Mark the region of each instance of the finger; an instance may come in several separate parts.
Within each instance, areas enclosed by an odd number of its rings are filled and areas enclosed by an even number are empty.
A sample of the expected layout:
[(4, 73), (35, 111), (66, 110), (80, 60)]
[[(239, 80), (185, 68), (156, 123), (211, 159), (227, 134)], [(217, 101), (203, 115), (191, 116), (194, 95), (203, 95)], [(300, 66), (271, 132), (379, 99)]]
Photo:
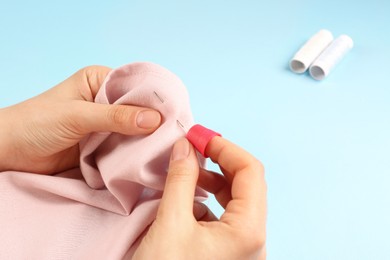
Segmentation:
[[(245, 217), (257, 218), (265, 221), (266, 199), (266, 186), (264, 176), (264, 170), (262, 164), (257, 159), (241, 148), (221, 137), (214, 137), (209, 143), (206, 149), (206, 155), (210, 156), (213, 162), (218, 163), (226, 177), (231, 180), (231, 184), (232, 206), (236, 209), (240, 209), (236, 213)], [(229, 207), (231, 203), (227, 206)]]
[(66, 99), (70, 99), (83, 100), (92, 102), (95, 98), (95, 97), (101, 86), (111, 69), (107, 67), (103, 66), (98, 66), (89, 66), (82, 69), (73, 74), (73, 75), (55, 87), (43, 94), (46, 95), (54, 95), (59, 98)]
[(160, 205), (157, 216), (161, 218), (172, 220), (189, 219), (190, 216), (193, 220), (193, 208), (195, 191), (198, 175), (198, 161), (194, 149), (187, 139), (181, 138), (174, 145), (172, 153), (167, 177), (165, 187)]
[(120, 105), (111, 105), (80, 101), (74, 101), (75, 103), (72, 109), (73, 112), (69, 120), (73, 121), (74, 129), (82, 134), (87, 134), (93, 132), (115, 132), (128, 135), (148, 134), (157, 129), (161, 122), (161, 117), (160, 113), (152, 109), (134, 106)]
[(231, 195), (231, 186), (223, 175), (201, 168), (199, 173), (198, 184), (200, 187), (214, 195), (216, 199), (223, 208), (227, 208), (226, 207), (228, 203), (232, 198)]
[(218, 219), (207, 206), (202, 203), (196, 202), (195, 201), (193, 209), (194, 217), (195, 217), (197, 221), (202, 221), (207, 222), (214, 221), (218, 221)]
[(111, 70), (112, 69), (104, 66), (99, 66), (95, 65), (93, 66), (89, 66), (84, 68), (79, 72), (81, 75), (83, 84), (80, 87), (80, 93), (83, 93), (85, 86), (87, 86), (93, 100), (95, 97), (100, 88), (108, 74)]

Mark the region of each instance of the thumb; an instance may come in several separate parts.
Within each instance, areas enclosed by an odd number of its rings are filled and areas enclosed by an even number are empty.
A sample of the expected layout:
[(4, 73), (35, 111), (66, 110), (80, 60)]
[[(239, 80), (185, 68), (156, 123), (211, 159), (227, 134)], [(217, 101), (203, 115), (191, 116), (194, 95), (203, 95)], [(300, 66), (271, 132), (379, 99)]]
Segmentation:
[(174, 145), (172, 153), (167, 177), (164, 191), (157, 216), (163, 218), (177, 219), (183, 217), (193, 217), (193, 209), (195, 189), (199, 173), (199, 167), (194, 148), (192, 146), (186, 138), (181, 138)]
[(161, 122), (161, 117), (160, 113), (152, 109), (134, 106), (124, 105), (113, 105), (101, 104), (83, 101), (74, 101), (79, 103), (75, 107), (75, 126), (80, 129), (75, 129), (82, 134), (87, 134), (93, 132), (115, 132), (128, 135), (147, 134), (152, 132), (157, 129)]

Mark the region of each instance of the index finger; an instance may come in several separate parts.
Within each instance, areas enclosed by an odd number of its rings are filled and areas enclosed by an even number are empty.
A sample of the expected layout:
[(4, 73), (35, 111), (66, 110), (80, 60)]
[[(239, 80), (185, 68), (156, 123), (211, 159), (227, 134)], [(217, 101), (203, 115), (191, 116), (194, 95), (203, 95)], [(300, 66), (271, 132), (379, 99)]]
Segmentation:
[(68, 99), (84, 100), (86, 101), (93, 102), (97, 93), (105, 79), (111, 70), (111, 69), (107, 67), (94, 65), (86, 67), (78, 71), (64, 81), (59, 84), (55, 87), (44, 93), (47, 94), (56, 95), (61, 98)]
[(227, 178), (231, 183), (231, 189), (232, 201), (230, 201), (226, 208), (226, 213), (237, 213), (242, 216), (249, 216), (265, 221), (266, 201), (266, 185), (264, 175), (264, 168), (260, 161), (243, 149), (227, 140), (216, 135), (208, 144), (206, 148), (206, 155), (210, 157), (212, 161), (218, 164)]

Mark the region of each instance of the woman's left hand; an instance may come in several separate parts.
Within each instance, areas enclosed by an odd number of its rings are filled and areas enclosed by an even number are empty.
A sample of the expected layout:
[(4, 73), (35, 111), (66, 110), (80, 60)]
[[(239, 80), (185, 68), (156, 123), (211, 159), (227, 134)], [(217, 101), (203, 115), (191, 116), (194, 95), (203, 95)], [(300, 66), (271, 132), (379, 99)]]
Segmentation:
[(108, 73), (111, 69), (101, 66), (91, 66), (83, 69), (53, 88), (40, 95), (16, 105), (0, 109), (0, 171), (11, 170), (47, 174), (52, 174), (75, 167), (79, 165), (79, 142), (83, 137), (92, 132), (107, 131), (130, 135), (139, 135), (148, 134), (156, 130), (161, 122), (161, 115), (157, 111), (147, 108), (132, 106), (99, 104), (93, 103), (95, 96)]

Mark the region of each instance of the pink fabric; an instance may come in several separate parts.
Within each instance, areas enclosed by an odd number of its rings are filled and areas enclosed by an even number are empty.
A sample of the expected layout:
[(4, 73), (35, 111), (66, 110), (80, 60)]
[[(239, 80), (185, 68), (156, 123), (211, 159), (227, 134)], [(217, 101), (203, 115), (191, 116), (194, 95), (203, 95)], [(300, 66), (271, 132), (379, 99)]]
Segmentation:
[[(80, 145), (81, 152), (80, 167), (52, 176), (46, 176), (22, 172), (0, 172), (0, 259), (119, 259), (131, 257), (148, 227), (154, 220), (163, 189), (171, 151), (173, 143), (180, 137), (185, 135), (183, 129), (176, 123), (178, 119), (188, 130), (193, 124), (187, 92), (181, 81), (172, 73), (158, 65), (147, 63), (135, 63), (113, 70), (107, 77), (94, 102), (114, 104), (128, 104), (155, 108), (162, 114), (163, 122), (160, 128), (151, 135), (132, 137), (109, 132), (92, 134), (83, 140)], [(199, 188), (196, 193), (199, 200), (204, 199), (207, 194)]]

